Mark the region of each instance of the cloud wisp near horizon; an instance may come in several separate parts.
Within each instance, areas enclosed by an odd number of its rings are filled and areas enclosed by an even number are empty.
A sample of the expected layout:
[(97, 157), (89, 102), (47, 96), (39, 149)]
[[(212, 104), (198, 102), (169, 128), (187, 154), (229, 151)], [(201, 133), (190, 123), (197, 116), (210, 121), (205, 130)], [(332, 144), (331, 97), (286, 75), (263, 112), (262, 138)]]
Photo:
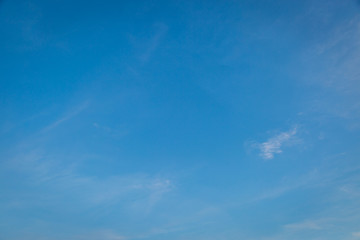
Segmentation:
[(120, 1), (106, 0), (102, 3), (82, 1), (6, 0), (0, 2), (0, 137), (0, 240), (101, 240), (158, 240), (162, 239), (185, 240), (289, 240), (360, 240), (360, 103), (360, 3), (354, 0), (287, 1), (283, 0), (197, 1)]

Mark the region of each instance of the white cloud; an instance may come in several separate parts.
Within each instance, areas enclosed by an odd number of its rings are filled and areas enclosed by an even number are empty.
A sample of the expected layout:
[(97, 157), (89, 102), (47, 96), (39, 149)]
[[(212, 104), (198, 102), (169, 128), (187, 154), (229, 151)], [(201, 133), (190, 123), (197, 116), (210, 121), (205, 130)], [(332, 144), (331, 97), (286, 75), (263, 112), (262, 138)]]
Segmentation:
[(283, 144), (288, 142), (294, 137), (297, 132), (297, 128), (295, 127), (287, 132), (283, 132), (269, 139), (265, 142), (262, 143), (258, 146), (261, 152), (260, 155), (263, 158), (267, 160), (269, 159), (273, 159), (275, 154), (279, 154), (283, 152), (281, 148)]
[(84, 234), (78, 235), (76, 235), (74, 239), (78, 239), (80, 240), (84, 239), (89, 240), (124, 240), (129, 238), (124, 237), (124, 236), (117, 233), (112, 230), (108, 229), (101, 229), (99, 230), (89, 231), (89, 232)]
[(319, 222), (315, 221), (305, 221), (303, 222), (288, 224), (284, 226), (286, 229), (297, 230), (320, 230), (324, 227), (320, 226)]
[(352, 236), (360, 238), (360, 232), (354, 232), (353, 231)]

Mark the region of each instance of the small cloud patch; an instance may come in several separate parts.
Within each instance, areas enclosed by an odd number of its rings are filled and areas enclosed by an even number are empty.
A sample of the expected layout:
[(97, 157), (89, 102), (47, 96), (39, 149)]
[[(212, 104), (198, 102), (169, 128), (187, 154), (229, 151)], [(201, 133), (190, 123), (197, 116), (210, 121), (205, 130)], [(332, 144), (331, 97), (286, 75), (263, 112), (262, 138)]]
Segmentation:
[(257, 145), (260, 151), (260, 155), (263, 159), (268, 160), (273, 159), (275, 154), (279, 154), (282, 153), (282, 149), (281, 149), (283, 145), (289, 142), (293, 139), (297, 132), (297, 128), (295, 127), (289, 131), (283, 132), (273, 137), (262, 143), (258, 144)]

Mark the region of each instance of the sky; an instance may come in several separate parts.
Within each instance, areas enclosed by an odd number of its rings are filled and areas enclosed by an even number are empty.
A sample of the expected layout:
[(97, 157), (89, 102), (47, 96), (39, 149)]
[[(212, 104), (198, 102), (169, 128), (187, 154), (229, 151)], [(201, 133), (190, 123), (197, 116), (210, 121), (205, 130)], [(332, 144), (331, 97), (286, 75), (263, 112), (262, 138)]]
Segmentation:
[(290, 240), (360, 240), (360, 2), (353, 0), (306, 0), (298, 1), (276, 0), (113, 1), (53, 0), (1, 0), (0, 8), (0, 240)]

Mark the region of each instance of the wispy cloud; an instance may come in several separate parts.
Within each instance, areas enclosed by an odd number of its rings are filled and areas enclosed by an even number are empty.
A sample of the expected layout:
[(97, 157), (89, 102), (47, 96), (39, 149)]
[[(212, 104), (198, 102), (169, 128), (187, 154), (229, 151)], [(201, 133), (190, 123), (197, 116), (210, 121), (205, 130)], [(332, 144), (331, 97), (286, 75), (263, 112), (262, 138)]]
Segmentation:
[(166, 234), (171, 233), (182, 231), (187, 228), (183, 226), (176, 226), (178, 227), (170, 226), (166, 226), (164, 227), (160, 227), (151, 229), (147, 232), (132, 236), (127, 239), (129, 239), (133, 240), (138, 239), (148, 239), (152, 237)]
[[(353, 166), (348, 169), (337, 168), (335, 172), (327, 168), (324, 168), (316, 171), (313, 178), (310, 177), (307, 182), (305, 177), (303, 184), (298, 185), (305, 189), (316, 189), (316, 191), (326, 189), (328, 194), (323, 203), (326, 207), (318, 208), (310, 218), (298, 219), (299, 216), (296, 216), (297, 220), (293, 222), (283, 223), (281, 230), (278, 234), (268, 238), (263, 238), (268, 240), (307, 239), (310, 233), (313, 239), (356, 239), (360, 238), (360, 232), (357, 231), (355, 223), (359, 222), (359, 214), (360, 210), (359, 205), (359, 195), (353, 193), (353, 189), (349, 194), (347, 187), (344, 193), (343, 184), (350, 183), (355, 183), (359, 182), (358, 174), (358, 168)], [(346, 204), (342, 205), (345, 199)]]
[(160, 24), (156, 24), (156, 31), (148, 43), (147, 47), (144, 52), (140, 55), (140, 61), (144, 63), (148, 61), (158, 46), (161, 40), (166, 33), (168, 29), (167, 25), (166, 25), (162, 23)]
[(118, 129), (120, 128), (115, 128), (100, 124), (101, 123), (94, 122), (93, 125), (93, 127), (102, 131), (115, 137), (120, 137), (125, 136), (128, 132), (128, 130)]
[[(321, 92), (308, 99), (311, 99), (307, 105), (307, 110), (319, 114), (323, 117), (322, 121), (326, 121), (329, 116), (334, 116), (345, 121), (349, 129), (359, 129), (360, 110), (359, 99), (360, 83), (359, 79), (360, 73), (360, 47), (359, 43), (360, 39), (360, 18), (358, 14), (352, 16), (351, 12), (347, 18), (341, 19), (335, 17), (339, 10), (338, 4), (333, 4), (341, 1), (334, 1), (331, 9), (324, 8), (323, 12), (328, 12), (328, 17), (335, 23), (328, 26), (327, 34), (324, 34), (304, 51), (303, 56), (307, 66), (305, 70), (300, 75), (305, 83), (317, 85), (321, 87)], [(352, 1), (342, 1), (342, 5), (354, 4)], [(323, 8), (323, 3), (313, 3), (319, 5)]]
[(282, 153), (282, 146), (292, 140), (294, 136), (295, 136), (297, 132), (297, 128), (295, 127), (290, 130), (276, 135), (276, 136), (272, 137), (266, 141), (257, 145), (260, 151), (260, 156), (264, 159), (266, 160), (273, 159), (275, 154), (279, 154)]
[[(335, 215), (336, 216), (314, 219), (308, 219), (301, 221), (289, 224), (283, 225), (284, 232), (282, 233), (292, 239), (293, 238), (289, 236), (294, 236), (303, 234), (309, 232), (317, 231), (317, 233), (323, 236), (330, 233), (335, 230), (340, 230), (343, 235), (345, 236), (350, 234), (344, 231), (343, 227), (337, 228), (340, 226), (347, 224), (351, 224), (353, 221), (352, 217)], [(351, 236), (358, 238), (360, 237), (360, 232), (352, 232)]]
[[(168, 26), (166, 24), (162, 23), (158, 23), (154, 24), (152, 28), (153, 28), (148, 37), (142, 37), (131, 34), (129, 34), (129, 40), (132, 45), (136, 48), (138, 52), (136, 57), (138, 60), (140, 64), (144, 64), (148, 62), (153, 55), (156, 50), (159, 46), (162, 40), (166, 34), (168, 30)], [(133, 73), (138, 74), (136, 70), (136, 68), (131, 67), (129, 68)]]
[[(2, 164), (2, 170), (14, 174), (20, 174), (21, 178), (20, 183), (26, 185), (29, 183), (34, 187), (42, 189), (39, 193), (45, 199), (49, 196), (61, 199), (65, 196), (76, 204), (80, 204), (83, 208), (92, 207), (110, 206), (111, 207), (122, 201), (122, 208), (129, 210), (131, 212), (138, 212), (138, 209), (145, 210), (145, 214), (150, 213), (157, 204), (164, 199), (165, 194), (174, 189), (174, 184), (172, 180), (163, 176), (157, 176), (140, 173), (133, 173), (114, 175), (103, 177), (93, 175), (83, 174), (78, 170), (82, 165), (78, 162), (69, 161), (62, 156), (60, 160), (55, 154), (48, 154), (45, 150), (37, 149), (26, 150), (21, 147), (17, 149), (22, 152)], [(36, 204), (42, 201), (40, 196), (29, 196), (30, 199), (37, 198)], [(18, 204), (34, 204), (30, 201), (24, 200)], [(48, 193), (48, 186), (53, 190)]]
[(90, 233), (80, 234), (82, 235), (78, 235), (73, 239), (77, 239), (81, 240), (83, 239), (90, 240), (96, 240), (100, 239), (105, 240), (124, 240), (129, 238), (124, 237), (124, 236), (113, 231), (108, 229), (103, 229), (101, 230), (91, 231)]
[(46, 132), (50, 130), (55, 128), (61, 124), (69, 120), (79, 114), (89, 106), (89, 101), (85, 101), (78, 105), (70, 111), (66, 113), (58, 119), (44, 128), (43, 128), (42, 132)]
[(287, 224), (283, 226), (287, 229), (294, 230), (319, 230), (323, 229), (319, 221), (315, 221), (307, 220), (306, 221), (295, 223)]
[(279, 197), (289, 192), (300, 188), (307, 187), (313, 184), (319, 179), (319, 174), (317, 170), (316, 169), (314, 170), (309, 172), (297, 178), (291, 180), (287, 178), (286, 184), (281, 185), (265, 191), (250, 201), (252, 202), (256, 202), (270, 199), (274, 199)]

